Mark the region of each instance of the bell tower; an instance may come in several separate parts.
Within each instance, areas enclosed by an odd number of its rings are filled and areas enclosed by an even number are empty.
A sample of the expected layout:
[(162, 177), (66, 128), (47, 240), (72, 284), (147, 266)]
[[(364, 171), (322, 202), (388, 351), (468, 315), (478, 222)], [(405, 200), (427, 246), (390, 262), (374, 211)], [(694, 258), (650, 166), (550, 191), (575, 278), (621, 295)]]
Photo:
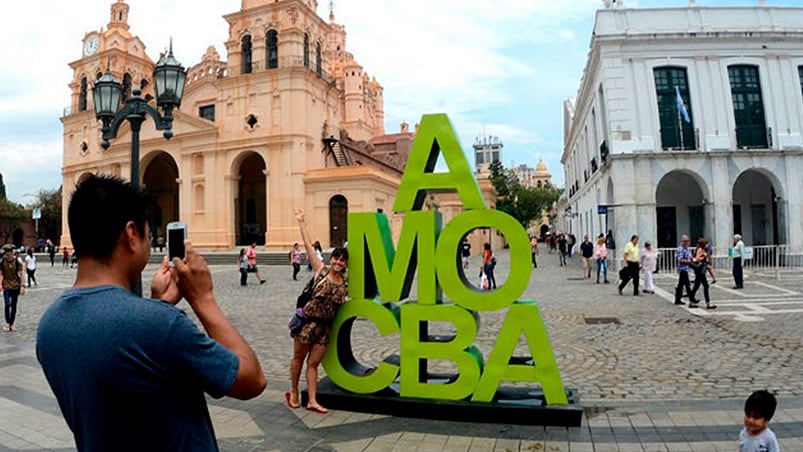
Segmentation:
[(87, 32), (83, 39), (83, 49), (81, 58), (69, 64), (74, 72), (73, 80), (70, 85), (72, 95), (71, 97), (70, 114), (80, 113), (92, 109), (91, 93), (94, 82), (108, 70), (123, 83), (126, 97), (131, 93), (132, 89), (142, 87), (144, 96), (152, 91), (150, 80), (154, 64), (145, 52), (145, 46), (140, 39), (130, 33), (128, 24), (129, 6), (124, 0), (115, 0), (110, 9), (110, 18), (105, 31), (102, 27), (97, 30)]
[(111, 18), (108, 27), (110, 29), (117, 28), (125, 30), (129, 30), (128, 19), (129, 5), (124, 2), (124, 0), (117, 0), (117, 2), (112, 5), (111, 10)]

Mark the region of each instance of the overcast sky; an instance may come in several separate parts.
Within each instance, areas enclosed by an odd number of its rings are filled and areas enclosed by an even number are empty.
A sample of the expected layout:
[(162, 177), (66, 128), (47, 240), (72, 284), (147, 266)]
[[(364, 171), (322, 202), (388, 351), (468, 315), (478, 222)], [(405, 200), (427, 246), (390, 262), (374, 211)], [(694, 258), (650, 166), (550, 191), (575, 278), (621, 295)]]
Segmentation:
[[(414, 125), (424, 113), (448, 113), (472, 164), (471, 146), (479, 135), (498, 136), (504, 144), (503, 163), (507, 167), (524, 163), (534, 167), (540, 157), (548, 164), (555, 185), (565, 184), (560, 159), (562, 152), (562, 101), (575, 96), (585, 64), (596, 10), (603, 7), (603, 0), (335, 0), (334, 10), (337, 22), (346, 26), (348, 52), (384, 86), (386, 132), (396, 132), (402, 120)], [(4, 22), (0, 30), (3, 60), (0, 70), (0, 170), (10, 199), (28, 205), (40, 189), (56, 189), (61, 183), (62, 127), (59, 119), (70, 101), (68, 84), (73, 76), (68, 64), (80, 58), (84, 33), (107, 26), (113, 0), (45, 0), (38, 2), (3, 2)], [(173, 36), (175, 57), (186, 67), (197, 64), (208, 45), (214, 45), (224, 59), (228, 27), (222, 16), (240, 10), (241, 0), (128, 0), (130, 31), (141, 38), (154, 62)], [(684, 7), (688, 0), (624, 0), (627, 7)], [(758, 4), (758, 0), (697, 0), (697, 6), (737, 6)], [(803, 0), (767, 0), (768, 6), (803, 5)], [(328, 19), (329, 1), (321, 0), (317, 13)]]

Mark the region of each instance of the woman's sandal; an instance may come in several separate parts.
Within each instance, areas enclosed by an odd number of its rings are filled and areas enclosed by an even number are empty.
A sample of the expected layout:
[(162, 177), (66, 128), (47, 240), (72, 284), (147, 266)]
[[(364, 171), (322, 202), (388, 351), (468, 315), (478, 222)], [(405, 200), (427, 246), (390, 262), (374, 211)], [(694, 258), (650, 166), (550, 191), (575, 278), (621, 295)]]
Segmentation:
[(706, 306), (706, 309), (716, 309), (717, 307), (717, 305), (710, 303), (709, 302)]
[(295, 402), (292, 401), (292, 392), (288, 391), (284, 393), (284, 394), (288, 408), (292, 409), (296, 409), (300, 407), (300, 405), (297, 401)]
[(690, 309), (697, 308), (699, 307), (699, 303), (689, 303), (688, 308)]
[(324, 414), (328, 413), (328, 409), (325, 408), (319, 405), (313, 406), (308, 405), (306, 408), (307, 411), (315, 412), (320, 414)]

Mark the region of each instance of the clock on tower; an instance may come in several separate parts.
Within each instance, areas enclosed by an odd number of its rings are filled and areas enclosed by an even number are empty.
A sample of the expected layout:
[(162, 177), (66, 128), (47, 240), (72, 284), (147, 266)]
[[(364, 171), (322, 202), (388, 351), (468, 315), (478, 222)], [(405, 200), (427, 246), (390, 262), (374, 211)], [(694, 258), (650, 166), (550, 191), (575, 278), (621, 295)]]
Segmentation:
[(90, 35), (86, 40), (84, 46), (84, 51), (86, 56), (92, 55), (98, 50), (99, 42), (97, 35)]

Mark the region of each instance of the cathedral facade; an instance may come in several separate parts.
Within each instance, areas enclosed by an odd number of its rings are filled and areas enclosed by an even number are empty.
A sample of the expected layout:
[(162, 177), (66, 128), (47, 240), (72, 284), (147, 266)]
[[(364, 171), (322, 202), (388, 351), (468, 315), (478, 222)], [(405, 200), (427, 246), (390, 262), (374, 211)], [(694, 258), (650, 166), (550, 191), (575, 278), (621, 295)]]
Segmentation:
[[(317, 0), (243, 0), (241, 9), (223, 17), (229, 23), (225, 60), (210, 46), (198, 63), (188, 68), (186, 88), (180, 108), (174, 111), (173, 138), (168, 141), (147, 120), (141, 132), (139, 184), (151, 200), (151, 230), (155, 237), (163, 234), (169, 221), (183, 221), (189, 224), (189, 237), (195, 246), (207, 250), (226, 249), (255, 242), (268, 250), (285, 250), (299, 238), (292, 208), (305, 207), (312, 235), (326, 247), (342, 245), (347, 239), (347, 212), (390, 212), (414, 135), (404, 123), (399, 133), (385, 134), (384, 125), (383, 89), (347, 51), (345, 27), (335, 22), (333, 13), (326, 22), (317, 13)], [(107, 70), (123, 83), (125, 99), (138, 88), (145, 99), (152, 99), (154, 61), (145, 53), (146, 45), (128, 29), (129, 4), (118, 0), (111, 5), (111, 16), (107, 28), (85, 34), (81, 57), (69, 65), (73, 70), (71, 105), (62, 118), (64, 127), (63, 202), (66, 207), (76, 184), (92, 173), (106, 173), (129, 178), (131, 165), (131, 130), (125, 122), (107, 150), (101, 147), (100, 125), (94, 114), (91, 85)], [(64, 208), (62, 244), (71, 247)], [(392, 227), (402, 219), (389, 214)]]

